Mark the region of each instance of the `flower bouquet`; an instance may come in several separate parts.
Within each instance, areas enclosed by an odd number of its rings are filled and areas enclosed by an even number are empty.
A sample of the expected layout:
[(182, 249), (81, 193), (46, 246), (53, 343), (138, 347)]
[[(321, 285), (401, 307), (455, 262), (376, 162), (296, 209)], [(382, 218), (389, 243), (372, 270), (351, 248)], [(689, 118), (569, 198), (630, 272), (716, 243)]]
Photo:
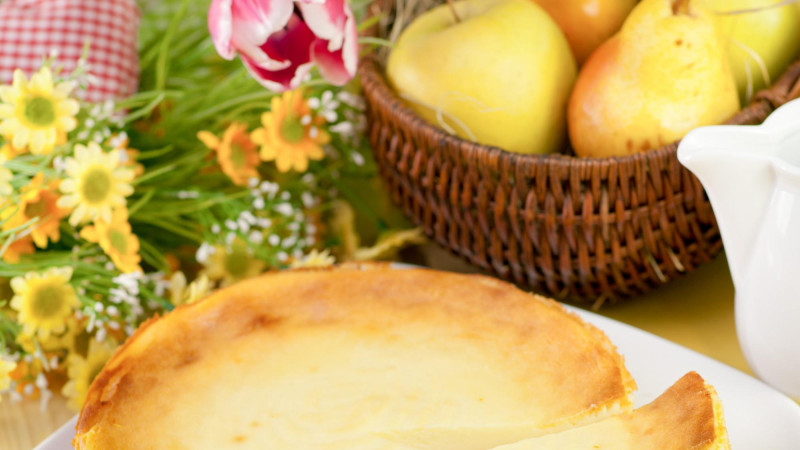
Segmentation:
[[(106, 73), (94, 57), (105, 50), (103, 39), (87, 39), (79, 59), (55, 52), (40, 55), (37, 69), (17, 68), (0, 89), (0, 391), (15, 399), (41, 397), (43, 406), (54, 392), (61, 392), (78, 409), (93, 378), (113, 352), (144, 320), (205, 296), (210, 290), (277, 268), (326, 265), (338, 260), (375, 258), (420, 236), (416, 230), (390, 231), (404, 224), (377, 219), (369, 193), (354, 189), (352, 181), (374, 179), (376, 170), (361, 134), (365, 126), (364, 103), (351, 83), (357, 60), (356, 15), (362, 7), (357, 4), (279, 0), (260, 3), (218, 0), (202, 6), (188, 0), (141, 1), (138, 62), (141, 67), (138, 92), (126, 96), (122, 88), (98, 101), (99, 74)], [(360, 249), (353, 218), (362, 212), (384, 236), (374, 247)], [(72, 2), (75, 7), (94, 7), (103, 2)], [(0, 6), (28, 8), (13, 1)], [(128, 6), (135, 11), (132, 1), (114, 1)]]

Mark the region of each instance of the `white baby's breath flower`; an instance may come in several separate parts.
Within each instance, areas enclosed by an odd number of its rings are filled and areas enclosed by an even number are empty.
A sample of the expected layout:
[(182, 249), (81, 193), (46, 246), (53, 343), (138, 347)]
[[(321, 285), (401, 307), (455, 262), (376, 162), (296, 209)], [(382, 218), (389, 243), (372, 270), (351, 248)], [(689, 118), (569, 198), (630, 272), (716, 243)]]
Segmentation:
[(287, 236), (281, 243), (282, 247), (286, 248), (290, 248), (294, 246), (297, 242), (297, 237), (295, 236)]
[(341, 91), (337, 93), (337, 99), (343, 103), (355, 109), (361, 110), (365, 109), (366, 105), (363, 97), (345, 91)]
[[(111, 138), (109, 142), (112, 148), (120, 148), (124, 146), (128, 141), (128, 136), (124, 131), (117, 134)], [(126, 153), (127, 156), (127, 152)]]
[(207, 261), (209, 256), (215, 253), (216, 250), (214, 246), (204, 241), (198, 248), (195, 256), (197, 261), (200, 263), (203, 263)]
[(66, 165), (65, 160), (62, 155), (58, 155), (54, 157), (53, 162), (53, 166), (56, 171), (56, 172), (61, 173), (65, 172), (66, 169)]
[(132, 294), (137, 295), (139, 291), (140, 282), (144, 279), (144, 274), (140, 271), (133, 271), (135, 272), (125, 273), (115, 276), (112, 280), (117, 284), (121, 286), (125, 289)]
[(115, 101), (112, 99), (108, 99), (103, 102), (103, 113), (106, 117), (110, 116), (114, 113), (115, 109)]
[(259, 185), (259, 189), (262, 193), (267, 194), (268, 198), (273, 198), (277, 193), (279, 189), (279, 185), (277, 183), (265, 181)]
[(274, 207), (275, 211), (285, 216), (290, 216), (294, 211), (294, 209), (291, 204), (287, 203), (280, 203)]
[(301, 195), (301, 200), (304, 206), (308, 208), (314, 205), (315, 201), (314, 197), (313, 196), (310, 192), (303, 192)]
[(338, 123), (329, 127), (329, 130), (334, 133), (347, 136), (354, 134), (355, 130), (354, 126), (351, 122), (347, 121), (342, 122)]
[(255, 225), (256, 223), (256, 217), (249, 211), (245, 211), (240, 214), (239, 219), (242, 220), (246, 221), (247, 223), (251, 225)]
[(267, 240), (268, 242), (271, 246), (275, 246), (279, 245), (280, 241), (280, 237), (278, 235), (272, 234), (270, 235), (269, 235)]
[(317, 114), (323, 117), (327, 122), (331, 123), (336, 121), (338, 117), (336, 110), (340, 105), (339, 101), (335, 99), (332, 91), (328, 90), (323, 92), (320, 98), (313, 97), (309, 99), (308, 103), (311, 108), (317, 110)]
[(259, 231), (253, 231), (249, 234), (248, 238), (252, 243), (256, 244), (260, 244), (263, 240), (263, 234)]

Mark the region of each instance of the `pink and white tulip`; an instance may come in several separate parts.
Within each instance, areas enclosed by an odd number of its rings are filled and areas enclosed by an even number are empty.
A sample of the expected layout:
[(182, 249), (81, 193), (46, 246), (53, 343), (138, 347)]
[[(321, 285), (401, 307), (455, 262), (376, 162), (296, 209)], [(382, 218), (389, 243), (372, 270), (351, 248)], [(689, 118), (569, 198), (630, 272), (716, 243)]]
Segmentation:
[(208, 24), (216, 49), (223, 58), (232, 59), (238, 54), (249, 71), (263, 86), (276, 92), (297, 88), (314, 65), (318, 66), (322, 76), (333, 84), (343, 85), (355, 75), (357, 60), (357, 35), (355, 19), (345, 0), (213, 0), (209, 10)]

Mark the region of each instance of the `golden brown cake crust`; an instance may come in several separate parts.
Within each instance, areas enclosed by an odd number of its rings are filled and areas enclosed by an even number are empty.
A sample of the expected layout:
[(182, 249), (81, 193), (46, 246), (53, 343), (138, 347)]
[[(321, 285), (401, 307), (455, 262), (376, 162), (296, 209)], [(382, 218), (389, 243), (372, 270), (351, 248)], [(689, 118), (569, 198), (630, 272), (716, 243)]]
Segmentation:
[(361, 333), (382, 333), (388, 329), (414, 331), (407, 324), (432, 324), (444, 333), (488, 346), (496, 345), (495, 351), (520, 373), (522, 385), (527, 377), (537, 381), (544, 370), (555, 385), (541, 387), (532, 383), (524, 388), (534, 395), (554, 398), (543, 419), (556, 426), (616, 407), (628, 408), (635, 384), (614, 347), (603, 333), (565, 310), (556, 302), (523, 292), (508, 284), (483, 276), (454, 274), (419, 269), (397, 270), (381, 264), (343, 266), (325, 270), (301, 270), (269, 273), (219, 291), (203, 301), (179, 307), (166, 316), (149, 320), (121, 347), (91, 385), (76, 428), (75, 447), (96, 448), (114, 443), (114, 436), (127, 431), (128, 405), (147, 395), (153, 386), (168, 386), (175, 375), (236, 344), (239, 340), (284, 335), (306, 328), (344, 322), (359, 328)]
[(720, 404), (714, 389), (696, 372), (689, 372), (651, 403), (628, 414), (634, 419), (630, 421), (631, 434), (642, 439), (643, 445), (648, 442), (653, 448), (672, 449), (697, 449), (728, 448), (728, 439)]
[(638, 449), (681, 450), (721, 450), (730, 448), (721, 405), (713, 388), (709, 385), (695, 372), (689, 372), (676, 382), (662, 394), (650, 403), (636, 410), (608, 418), (585, 426), (569, 429), (562, 432), (526, 439), (507, 445), (497, 447), (493, 450), (541, 450), (568, 449), (575, 450), (608, 449), (621, 450)]

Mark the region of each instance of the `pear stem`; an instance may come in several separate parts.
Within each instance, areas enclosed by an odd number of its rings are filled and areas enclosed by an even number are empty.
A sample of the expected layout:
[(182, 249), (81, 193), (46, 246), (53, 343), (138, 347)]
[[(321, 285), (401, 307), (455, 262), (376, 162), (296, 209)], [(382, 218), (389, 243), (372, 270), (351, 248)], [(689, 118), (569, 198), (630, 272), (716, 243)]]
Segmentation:
[(461, 19), (456, 10), (454, 5), (454, 1), (452, 0), (446, 0), (446, 2), (449, 7), (455, 21), (455, 23), (460, 23)]

